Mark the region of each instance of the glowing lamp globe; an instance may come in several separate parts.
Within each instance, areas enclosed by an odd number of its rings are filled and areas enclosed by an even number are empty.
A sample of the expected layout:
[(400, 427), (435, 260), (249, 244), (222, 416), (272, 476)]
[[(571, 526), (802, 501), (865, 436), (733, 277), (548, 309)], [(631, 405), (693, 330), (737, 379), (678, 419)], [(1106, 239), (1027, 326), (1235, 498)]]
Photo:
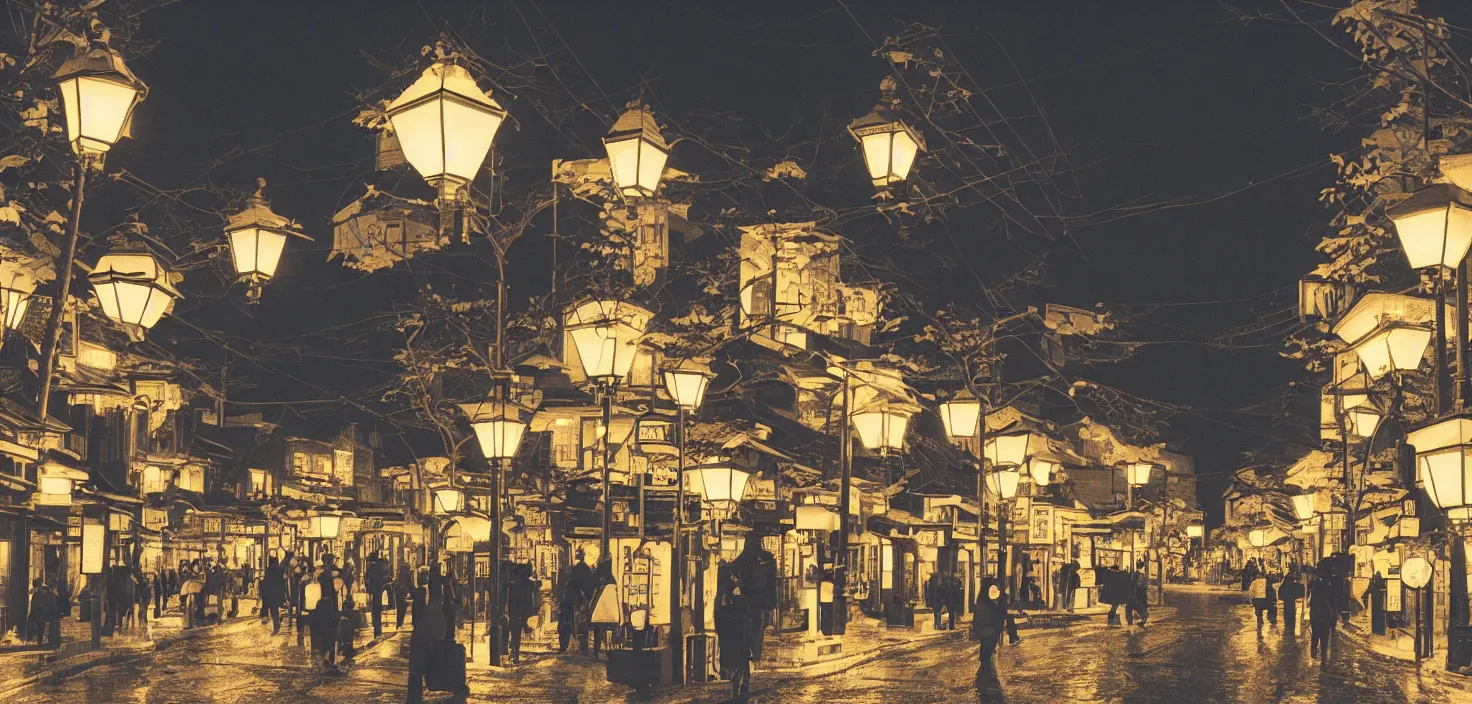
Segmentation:
[(1346, 425), (1349, 432), (1356, 436), (1366, 438), (1372, 437), (1384, 414), (1379, 409), (1370, 404), (1366, 404), (1350, 408), (1346, 413)]
[(407, 160), (429, 184), (439, 189), (444, 197), (452, 196), (474, 179), (490, 149), (497, 131), (506, 117), (506, 111), (478, 86), (468, 70), (448, 60), (441, 60), (431, 66), (387, 107), (386, 114)]
[(1135, 462), (1126, 466), (1126, 479), (1129, 484), (1135, 486), (1143, 486), (1149, 483), (1156, 465), (1148, 462)]
[(1033, 482), (1039, 486), (1047, 486), (1051, 481), (1053, 474), (1061, 468), (1061, 464), (1051, 459), (1039, 457), (1033, 457), (1028, 462), (1030, 475)]
[(967, 389), (963, 389), (947, 401), (939, 404), (939, 414), (943, 422), (948, 437), (952, 439), (975, 438), (979, 434), (982, 409), (982, 403)]
[(1371, 293), (1361, 297), (1333, 327), (1333, 333), (1349, 345), (1371, 377), (1376, 380), (1393, 370), (1412, 370), (1418, 367), (1430, 345), (1433, 333), (1430, 328), (1435, 312), (1435, 302), (1423, 298), (1403, 294)]
[(95, 46), (88, 49), (80, 49), (60, 66), (54, 77), (62, 99), (68, 141), (77, 155), (99, 159), (123, 136), (136, 105), (144, 99), (148, 88), (127, 68), (118, 52), (104, 46)]
[(1003, 466), (988, 473), (986, 477), (986, 484), (989, 491), (1003, 499), (1015, 498), (1021, 474), (1019, 469), (1015, 466)]
[(273, 277), (287, 242), (291, 238), (311, 241), (294, 222), (273, 212), (263, 195), (265, 181), (261, 178), (257, 191), (248, 202), (244, 210), (229, 217), (225, 230), (238, 280), (249, 284), (248, 298), (253, 301), (258, 300), (262, 285)]
[(132, 331), (151, 329), (181, 296), (169, 281), (168, 272), (148, 250), (125, 247), (103, 255), (88, 278), (104, 313), (108, 318)]
[(606, 149), (615, 186), (625, 199), (647, 198), (655, 194), (660, 184), (669, 152), (669, 147), (659, 130), (649, 109), (638, 100), (628, 103), (628, 109), (619, 117), (603, 140)]
[(677, 405), (689, 411), (697, 410), (702, 404), (709, 383), (714, 375), (707, 370), (690, 367), (673, 367), (663, 371), (663, 379), (666, 391)]
[(1021, 467), (1026, 461), (1031, 443), (1032, 433), (1025, 431), (1015, 431), (1000, 434), (989, 437), (984, 448), (983, 456), (995, 466)]
[(20, 270), (6, 270), (7, 262), (0, 262), (0, 330), (18, 330), (23, 322), (36, 286), (35, 278)]
[(1386, 209), (1386, 214), (1391, 220), (1411, 268), (1416, 269), (1438, 267), (1457, 268), (1465, 257), (1472, 242), (1472, 194), (1453, 184), (1434, 184), (1420, 190), (1394, 206)]
[(317, 537), (331, 539), (339, 537), (341, 522), (341, 516), (333, 513), (325, 513), (309, 516), (309, 525), (308, 532)]
[(853, 121), (848, 127), (849, 134), (860, 144), (868, 171), (874, 186), (882, 189), (906, 179), (919, 152), (924, 151), (924, 142), (920, 133), (901, 119), (892, 108), (892, 95), (896, 84), (892, 78), (886, 77), (881, 84), (882, 97), (880, 103), (869, 113)]
[(723, 462), (719, 462), (694, 467), (686, 470), (688, 489), (697, 493), (706, 502), (712, 504), (733, 504), (743, 500), (750, 473)]
[(498, 460), (512, 458), (517, 454), (527, 426), (526, 422), (521, 420), (519, 407), (506, 401), (493, 398), (480, 403), (459, 405), (469, 420), (483, 454), (487, 459)]
[(1186, 533), (1188, 538), (1201, 538), (1204, 534), (1204, 526), (1197, 524), (1193, 524), (1186, 526)]
[(1252, 547), (1259, 548), (1264, 547), (1267, 543), (1267, 530), (1262, 528), (1254, 528), (1249, 533), (1249, 542)]
[(1439, 508), (1448, 510), (1463, 509), (1472, 505), (1472, 417), (1454, 416), (1407, 434), (1407, 443), (1416, 449), (1418, 478), (1433, 503)]
[(912, 413), (902, 408), (891, 406), (878, 409), (852, 414), (853, 426), (865, 448), (870, 450), (891, 451), (903, 450), (907, 426)]
[(433, 513), (442, 515), (455, 513), (461, 511), (464, 506), (464, 493), (452, 488), (441, 488), (433, 491)]
[(564, 327), (571, 339), (585, 375), (591, 379), (617, 384), (627, 376), (639, 351), (639, 343), (652, 316), (650, 311), (634, 304), (610, 300), (592, 300), (569, 308), (565, 314)]

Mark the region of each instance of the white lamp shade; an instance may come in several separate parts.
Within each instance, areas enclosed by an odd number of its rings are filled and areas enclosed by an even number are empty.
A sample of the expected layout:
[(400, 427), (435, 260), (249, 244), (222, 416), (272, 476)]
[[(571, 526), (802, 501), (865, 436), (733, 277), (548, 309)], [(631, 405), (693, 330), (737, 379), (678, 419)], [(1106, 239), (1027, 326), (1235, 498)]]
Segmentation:
[(1413, 370), (1419, 367), (1434, 335), (1431, 330), (1417, 327), (1394, 326), (1377, 330), (1353, 345), (1351, 349), (1357, 354), (1367, 373), (1374, 379), (1379, 379), (1392, 370)]
[(341, 517), (334, 514), (322, 514), (309, 517), (309, 523), (308, 534), (317, 537), (330, 539), (337, 538), (340, 531)]
[(959, 395), (939, 405), (939, 414), (944, 424), (947, 435), (952, 439), (967, 438), (973, 438), (978, 435), (982, 406), (979, 400), (968, 394), (964, 397)]
[(712, 375), (704, 370), (689, 368), (675, 368), (665, 370), (663, 376), (665, 387), (667, 392), (676, 404), (690, 410), (698, 409), (702, 405), (704, 396)]
[(503, 108), (479, 88), (470, 73), (463, 67), (444, 61), (433, 64), (389, 106), (386, 112), (407, 161), (431, 184), (453, 190), (473, 180), (480, 168), (506, 115)]
[(1303, 494), (1291, 497), (1294, 511), (1297, 518), (1301, 521), (1305, 521), (1311, 518), (1314, 514), (1314, 494)]
[(1267, 533), (1266, 529), (1256, 528), (1249, 531), (1249, 542), (1251, 546), (1259, 548), (1264, 547), (1267, 543)]
[(565, 326), (572, 340), (584, 372), (589, 378), (620, 381), (627, 376), (639, 351), (639, 343), (652, 315), (648, 310), (629, 303), (606, 300), (595, 300), (578, 305), (566, 313)]
[(718, 463), (687, 469), (686, 474), (688, 479), (687, 490), (696, 492), (708, 503), (729, 503), (742, 501), (751, 474), (725, 463)]
[(481, 516), (472, 515), (457, 517), (446, 531), (446, 538), (464, 538), (469, 542), (482, 542), (490, 540), (492, 525), (488, 519)]
[(1435, 319), (1435, 303), (1431, 299), (1413, 295), (1372, 292), (1360, 296), (1353, 305), (1333, 326), (1332, 332), (1345, 342), (1354, 345), (1377, 329), (1396, 325), (1430, 327)]
[(1375, 407), (1364, 405), (1350, 409), (1346, 415), (1346, 425), (1349, 432), (1356, 436), (1365, 438), (1372, 437), (1383, 415)]
[(869, 114), (854, 121), (849, 127), (850, 134), (859, 142), (873, 184), (877, 187), (883, 187), (906, 179), (918, 153), (924, 149), (923, 141), (917, 132), (888, 109), (878, 108)]
[(1028, 432), (1015, 432), (996, 435), (988, 438), (984, 450), (985, 459), (989, 460), (994, 466), (1005, 466), (1020, 467), (1027, 460), (1032, 434)]
[(1418, 478), (1431, 500), (1440, 509), (1455, 509), (1472, 505), (1472, 471), (1472, 446), (1460, 445), (1424, 453), (1418, 452), (1417, 462)]
[(287, 236), (279, 231), (256, 227), (251, 227), (228, 232), (233, 262), (238, 277), (245, 279), (269, 280), (274, 274), (285, 247)]
[(824, 506), (810, 505), (800, 505), (795, 508), (795, 528), (799, 530), (812, 530), (824, 532), (831, 532), (839, 529), (840, 522), (838, 513)]
[(660, 183), (669, 152), (669, 147), (659, 131), (649, 110), (635, 102), (615, 123), (604, 140), (615, 185), (621, 195), (627, 198), (649, 197), (655, 194)]
[(168, 273), (149, 252), (113, 252), (102, 256), (89, 278), (105, 315), (116, 323), (148, 329), (152, 328), (180, 296), (168, 280)]
[(864, 447), (870, 450), (902, 450), (910, 414), (898, 409), (887, 408), (852, 414), (853, 425)]
[(442, 488), (433, 491), (433, 513), (440, 514), (451, 514), (461, 511), (464, 505), (464, 493), (452, 488)]
[(1004, 499), (1012, 499), (1016, 494), (1020, 478), (1020, 472), (1016, 466), (1003, 466), (992, 471), (986, 476), (986, 484), (991, 493), (995, 494)]
[(473, 428), (484, 456), (489, 459), (504, 459), (514, 457), (521, 443), (527, 424), (510, 418), (473, 423)]
[(1046, 458), (1034, 457), (1029, 460), (1029, 465), (1030, 475), (1034, 483), (1040, 486), (1046, 486), (1051, 482), (1052, 476), (1061, 466), (1058, 462)]
[(79, 155), (103, 155), (120, 139), (134, 109), (146, 92), (146, 87), (127, 68), (116, 51), (103, 47), (80, 51), (61, 65), (55, 76), (62, 100), (68, 140)]
[(25, 312), (31, 305), (31, 296), (35, 291), (35, 281), (30, 278), (19, 275), (8, 275), (0, 274), (0, 323), (4, 323), (4, 330), (18, 330), (25, 319)]
[(1186, 533), (1188, 538), (1201, 538), (1204, 534), (1204, 526), (1196, 524), (1186, 526)]
[(1387, 211), (1411, 267), (1417, 269), (1435, 266), (1454, 268), (1460, 265), (1472, 243), (1472, 195), (1452, 184), (1435, 184), (1419, 191)]
[(1142, 486), (1147, 485), (1150, 481), (1155, 465), (1147, 462), (1135, 462), (1126, 466), (1126, 479), (1129, 484), (1135, 486)]

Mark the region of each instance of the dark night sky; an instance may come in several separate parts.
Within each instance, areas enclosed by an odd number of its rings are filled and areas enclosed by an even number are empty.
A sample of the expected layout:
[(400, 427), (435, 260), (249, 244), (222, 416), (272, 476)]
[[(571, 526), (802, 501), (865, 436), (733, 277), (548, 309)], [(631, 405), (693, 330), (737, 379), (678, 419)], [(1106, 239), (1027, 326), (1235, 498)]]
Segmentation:
[[(256, 174), (269, 178), (274, 207), (302, 221), (317, 242), (313, 252), (296, 251), (258, 313), (262, 318), (304, 309), (312, 297), (370, 291), (372, 278), (329, 273), (330, 214), (358, 195), (372, 167), (368, 136), (348, 122), (355, 109), (352, 91), (380, 84), (383, 75), (360, 55), (403, 46), (406, 55), (436, 34), (428, 18), (475, 18), (474, 46), (493, 59), (504, 36), (524, 43), (527, 24), (555, 27), (603, 89), (621, 103), (641, 79), (668, 113), (694, 109), (749, 111), (750, 116), (781, 129), (817, 107), (855, 116), (872, 104), (875, 85), (886, 69), (862, 30), (881, 38), (902, 18), (943, 26), (951, 47), (978, 55), (966, 61), (984, 84), (1030, 90), (1070, 157), (1081, 197), (1064, 205), (1075, 216), (1116, 206), (1218, 196), (1208, 202), (1070, 229), (1078, 248), (1054, 260), (1056, 286), (1048, 298), (1075, 306), (1239, 301), (1220, 305), (1169, 306), (1150, 316), (1186, 330), (1149, 325), (1149, 339), (1207, 338), (1293, 305), (1295, 280), (1316, 263), (1313, 247), (1327, 218), (1316, 193), (1333, 181), (1327, 155), (1354, 147), (1360, 133), (1328, 134), (1309, 111), (1335, 95), (1324, 84), (1354, 76), (1354, 62), (1305, 27), (1273, 20), (1245, 23), (1213, 2), (1050, 3), (1028, 2), (848, 3), (855, 19), (834, 3), (566, 2), (499, 4), (425, 2), (196, 2), (173, 5), (148, 17), (142, 32), (159, 45), (133, 67), (152, 87), (129, 142), (110, 161), (169, 189), (197, 179), (207, 159), (237, 147), (253, 150), (208, 176), (244, 188)], [(1198, 344), (1151, 345), (1129, 362), (1093, 374), (1144, 397), (1214, 409), (1239, 409), (1280, 396), (1301, 371), (1295, 362), (1279, 358), (1274, 336), (1257, 335), (1246, 349), (1214, 350)], [(1196, 455), (1204, 505), (1216, 512), (1226, 473), (1240, 464), (1241, 453), (1289, 431), (1252, 414), (1209, 412), (1173, 418), (1163, 437)], [(525, 106), (501, 96), (511, 113), (529, 120)], [(1300, 404), (1305, 424), (1313, 424), (1314, 405)], [(497, 144), (513, 143), (518, 133), (502, 131)], [(1017, 68), (1000, 64), (1001, 46)]]

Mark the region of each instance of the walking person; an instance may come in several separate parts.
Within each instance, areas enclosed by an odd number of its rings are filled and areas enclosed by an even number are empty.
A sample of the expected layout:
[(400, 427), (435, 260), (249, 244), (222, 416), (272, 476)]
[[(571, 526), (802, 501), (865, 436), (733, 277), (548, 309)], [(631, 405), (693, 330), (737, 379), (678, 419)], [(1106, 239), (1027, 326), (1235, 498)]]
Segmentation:
[(714, 619), (719, 648), (721, 675), (732, 682), (732, 698), (738, 698), (749, 694), (751, 653), (749, 637), (751, 632), (750, 612), (737, 575), (729, 562), (719, 568), (714, 609)]
[(1284, 638), (1294, 638), (1297, 634), (1298, 612), (1298, 601), (1304, 597), (1304, 589), (1296, 570), (1290, 569), (1284, 576), (1277, 590), (1277, 596), (1283, 605), (1283, 616), (1285, 620)]
[(971, 633), (971, 639), (980, 643), (980, 661), (977, 676), (978, 691), (987, 699), (986, 694), (998, 694), (1000, 685), (997, 679), (994, 662), (994, 655), (999, 643), (1006, 623), (1006, 610), (1003, 602), (1001, 589), (993, 578), (987, 578), (982, 584), (978, 598), (973, 610), (973, 619)]
[(264, 625), (268, 615), (272, 623), (272, 635), (276, 635), (280, 632), (281, 618), (281, 607), (285, 600), (287, 589), (287, 582), (278, 558), (273, 556), (269, 560), (259, 587), (259, 593), (261, 601), (261, 621)]
[(43, 643), (49, 625), (54, 618), (55, 602), (53, 595), (42, 579), (37, 578), (32, 581), (32, 591), (27, 621), (28, 637), (39, 645)]
[(965, 597), (965, 588), (958, 570), (949, 574), (946, 581), (946, 603), (948, 614), (947, 630), (955, 630), (955, 620), (964, 607)]
[[(586, 655), (587, 639), (581, 623), (582, 615), (586, 609), (586, 602), (578, 574), (578, 566), (586, 568), (582, 561), (583, 553), (578, 551), (578, 562), (564, 579), (557, 597), (558, 632), (559, 640), (558, 655), (565, 653), (574, 637), (582, 633), (581, 646), (581, 654)], [(588, 579), (591, 580), (592, 572), (588, 569)]]
[(443, 608), (436, 607), (441, 599), (439, 579), (431, 579), (427, 570), (421, 574), (420, 584), (410, 588), (410, 598), (414, 612), (413, 625), (409, 647), (409, 678), (406, 695), (406, 704), (418, 704), (422, 703), (425, 679), (429, 672), (436, 650), (447, 634)]
[(1079, 574), (1081, 567), (1078, 561), (1074, 560), (1069, 563), (1064, 569), (1066, 576), (1063, 588), (1063, 608), (1070, 613), (1074, 613), (1074, 602), (1077, 590), (1081, 587), (1081, 580)]
[(364, 575), (364, 582), (370, 610), (375, 639), (382, 636), (382, 622), (384, 603), (384, 592), (390, 587), (390, 574), (388, 565), (376, 551), (369, 556)]
[(1311, 635), (1311, 657), (1321, 659), (1328, 656), (1330, 644), (1333, 640), (1338, 620), (1337, 606), (1338, 602), (1338, 594), (1337, 585), (1332, 575), (1332, 567), (1322, 562), (1318, 566), (1317, 574), (1310, 583), (1308, 592)]
[[(776, 557), (762, 546), (762, 536), (754, 531), (746, 535), (742, 552), (730, 564), (737, 577), (749, 613), (748, 624), (749, 628), (748, 643), (752, 661), (760, 660), (763, 654), (765, 629), (769, 612), (777, 607), (778, 598)], [(939, 597), (944, 600), (945, 590), (942, 586)]]
[(1264, 624), (1264, 617), (1268, 615), (1272, 608), (1272, 602), (1269, 595), (1270, 581), (1265, 574), (1256, 574), (1247, 590), (1253, 606), (1256, 617), (1258, 631), (1260, 632)]
[(510, 658), (513, 663), (520, 663), (522, 637), (530, 618), (539, 611), (541, 606), (540, 581), (533, 576), (531, 566), (526, 564), (518, 564), (513, 566), (513, 577), (507, 590), (507, 605), (509, 648)]
[(413, 577), (408, 565), (401, 562), (394, 586), (396, 601), (396, 630), (402, 630), (406, 616), (409, 611), (415, 589)]
[(341, 599), (341, 584), (332, 554), (323, 555), (322, 567), (313, 580), (318, 588), (319, 598), (315, 604), (311, 604), (310, 632), (314, 662), (314, 666), (319, 663), (324, 670), (334, 669), (334, 656), (338, 638), (339, 618)]
[(941, 571), (935, 570), (926, 581), (924, 589), (924, 599), (926, 606), (932, 610), (933, 620), (933, 628), (936, 632), (941, 630), (942, 614), (947, 605), (946, 593), (948, 589)]
[(1241, 577), (1241, 591), (1248, 591), (1253, 583), (1259, 575), (1259, 570), (1256, 558), (1250, 558), (1244, 567)]

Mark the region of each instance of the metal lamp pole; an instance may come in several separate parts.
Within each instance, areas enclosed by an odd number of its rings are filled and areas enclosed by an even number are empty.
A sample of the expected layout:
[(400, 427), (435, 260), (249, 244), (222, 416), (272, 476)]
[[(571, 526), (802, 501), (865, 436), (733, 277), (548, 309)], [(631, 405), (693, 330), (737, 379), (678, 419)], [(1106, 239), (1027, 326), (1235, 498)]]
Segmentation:
[(686, 412), (684, 405), (677, 403), (677, 501), (674, 513), (672, 544), (672, 567), (671, 571), (672, 587), (670, 591), (670, 622), (669, 645), (671, 656), (671, 675), (673, 684), (684, 684), (684, 674), (683, 593), (685, 585), (685, 566), (683, 521), (685, 508), (684, 476), (686, 460), (685, 456)]
[(82, 211), (87, 170), (93, 159), (80, 154), (74, 164), (72, 201), (65, 240), (57, 260), (57, 295), (53, 298), (42, 346), (40, 363), (41, 384), (38, 402), (39, 419), (45, 429), (49, 411), (49, 398), (54, 376), (55, 357), (65, 305), (73, 278), (74, 262), (79, 235), (79, 223)]
[(846, 593), (848, 546), (848, 529), (850, 506), (851, 464), (851, 449), (850, 386), (849, 375), (845, 369), (842, 388), (843, 400), (843, 420), (840, 430), (840, 492), (839, 503), (840, 525), (835, 545), (834, 566), (834, 581), (832, 605), (831, 630), (834, 635), (846, 634), (846, 618), (847, 614)]

